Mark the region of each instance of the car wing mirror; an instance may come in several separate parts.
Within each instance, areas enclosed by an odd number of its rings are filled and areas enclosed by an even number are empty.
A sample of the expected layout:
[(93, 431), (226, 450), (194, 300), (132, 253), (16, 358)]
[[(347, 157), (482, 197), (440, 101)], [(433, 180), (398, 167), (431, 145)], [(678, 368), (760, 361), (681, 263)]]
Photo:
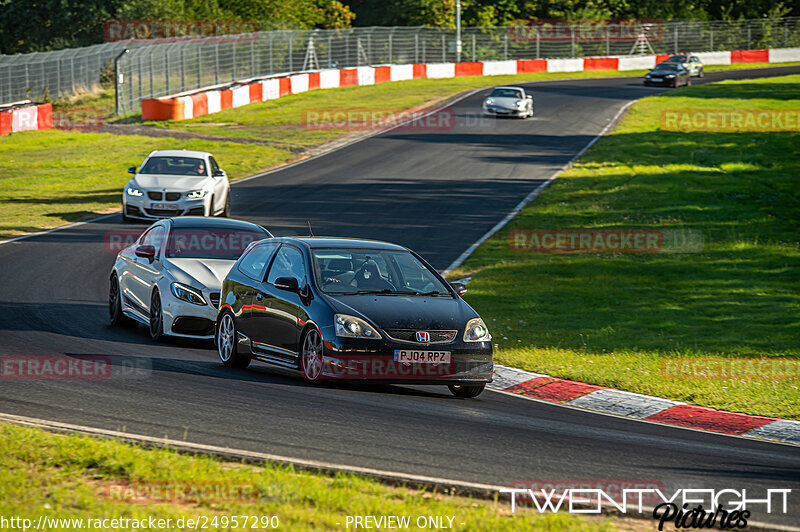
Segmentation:
[(462, 296), (467, 293), (467, 290), (466, 285), (460, 282), (454, 282), (450, 283), (450, 285), (455, 292), (460, 296)]
[(277, 289), (299, 293), (299, 284), (297, 279), (293, 277), (279, 277), (274, 281), (273, 286)]
[(224, 177), (225, 175), (224, 171), (220, 169), (218, 169), (213, 171), (213, 177)]
[(135, 174), (136, 172), (136, 166), (132, 166), (128, 168), (127, 172), (131, 174)]
[(155, 257), (155, 247), (151, 245), (139, 245), (135, 250), (135, 255), (138, 257), (147, 258), (150, 263), (152, 263)]

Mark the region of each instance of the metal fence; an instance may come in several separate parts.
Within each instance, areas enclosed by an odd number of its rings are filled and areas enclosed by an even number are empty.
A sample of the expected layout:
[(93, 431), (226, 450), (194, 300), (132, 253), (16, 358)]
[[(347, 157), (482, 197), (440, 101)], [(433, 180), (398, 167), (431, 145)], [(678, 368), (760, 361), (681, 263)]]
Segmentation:
[[(286, 30), (203, 38), (174, 39), (170, 41), (140, 41), (118, 42), (53, 52), (0, 56), (0, 103), (26, 99), (57, 98), (96, 88), (103, 77), (116, 82), (121, 114), (139, 112), (141, 99), (163, 96), (201, 87), (274, 74), (312, 69), (384, 64), (546, 58), (735, 50), (794, 47), (800, 46), (800, 17), (779, 19), (760, 19), (745, 21), (681, 22), (640, 22), (633, 24), (593, 23), (498, 27), (467, 27), (462, 30), (462, 46), (459, 52), (454, 29), (423, 27), (372, 27), (335, 30)], [(119, 60), (119, 76), (113, 76), (113, 58), (126, 49), (130, 51)]]

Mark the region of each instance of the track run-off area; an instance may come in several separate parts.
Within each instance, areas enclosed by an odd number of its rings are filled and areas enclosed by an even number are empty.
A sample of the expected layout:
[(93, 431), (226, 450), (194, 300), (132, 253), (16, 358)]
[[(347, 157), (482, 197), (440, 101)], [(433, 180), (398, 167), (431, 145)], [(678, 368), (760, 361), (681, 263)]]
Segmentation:
[[(107, 245), (108, 235), (147, 227), (123, 224), (119, 215), (0, 245), (0, 356), (97, 355), (120, 361), (141, 360), (139, 378), (67, 380), (0, 380), (0, 413), (338, 464), (502, 486), (518, 483), (594, 479), (664, 486), (665, 491), (684, 488), (735, 489), (762, 495), (766, 489), (789, 488), (800, 494), (800, 447), (708, 433), (609, 416), (488, 391), (472, 401), (453, 398), (445, 387), (365, 385), (307, 385), (298, 377), (255, 363), (247, 371), (223, 368), (210, 344), (176, 340), (154, 345), (143, 329), (114, 329), (107, 320), (108, 275), (115, 258)], [(606, 78), (523, 83), (536, 101), (536, 116), (529, 120), (479, 120), (482, 90), (452, 104), (456, 127), (441, 129), (398, 128), (355, 143), (344, 148), (232, 186), (232, 216), (262, 224), (276, 235), (305, 235), (309, 221), (315, 234), (381, 239), (409, 246), (442, 271), (592, 141), (630, 101), (666, 90), (644, 87), (640, 78)], [(698, 83), (800, 73), (800, 66), (709, 73)], [(792, 515), (753, 513), (752, 521), (798, 525), (797, 507)]]

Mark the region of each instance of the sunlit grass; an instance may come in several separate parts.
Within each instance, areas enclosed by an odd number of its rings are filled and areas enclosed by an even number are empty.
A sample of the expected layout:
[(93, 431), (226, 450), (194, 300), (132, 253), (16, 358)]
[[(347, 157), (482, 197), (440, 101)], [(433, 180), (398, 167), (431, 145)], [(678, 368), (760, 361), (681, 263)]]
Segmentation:
[[(613, 133), (602, 139), (503, 230), (487, 242), (452, 276), (473, 275), (466, 298), (486, 319), (498, 346), (497, 359), (502, 363), (557, 376), (731, 410), (800, 419), (800, 195), (800, 132), (698, 133), (669, 132), (658, 129), (661, 112), (668, 109), (726, 108), (800, 110), (800, 75), (781, 78), (730, 82), (682, 89), (636, 102)], [(607, 254), (543, 254), (512, 251), (508, 240), (511, 229), (609, 229), (687, 230), (703, 235), (701, 253)], [(734, 364), (742, 373), (712, 378), (674, 375), (663, 369), (670, 357), (682, 357), (692, 366), (702, 362), (781, 360), (787, 364)]]

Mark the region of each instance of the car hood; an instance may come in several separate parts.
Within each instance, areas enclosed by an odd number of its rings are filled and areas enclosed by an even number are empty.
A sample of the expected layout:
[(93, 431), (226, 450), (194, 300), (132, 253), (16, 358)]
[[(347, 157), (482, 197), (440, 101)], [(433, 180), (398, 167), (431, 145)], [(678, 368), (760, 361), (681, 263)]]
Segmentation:
[(182, 176), (170, 175), (148, 174), (137, 174), (134, 180), (137, 185), (146, 190), (159, 190), (163, 189), (177, 191), (185, 191), (201, 189), (206, 185), (210, 178), (201, 176)]
[(234, 260), (218, 259), (176, 258), (168, 258), (164, 260), (167, 264), (167, 268), (175, 281), (187, 285), (197, 287), (201, 286), (211, 291), (217, 291), (221, 290), (222, 283), (235, 262)]
[(337, 312), (359, 316), (364, 318), (383, 329), (453, 330), (462, 330), (468, 320), (478, 315), (474, 310), (460, 298), (385, 295), (328, 295), (327, 297)]
[(522, 100), (520, 98), (498, 97), (490, 97), (494, 102), (490, 105), (511, 109), (516, 109), (517, 107), (516, 101)]

